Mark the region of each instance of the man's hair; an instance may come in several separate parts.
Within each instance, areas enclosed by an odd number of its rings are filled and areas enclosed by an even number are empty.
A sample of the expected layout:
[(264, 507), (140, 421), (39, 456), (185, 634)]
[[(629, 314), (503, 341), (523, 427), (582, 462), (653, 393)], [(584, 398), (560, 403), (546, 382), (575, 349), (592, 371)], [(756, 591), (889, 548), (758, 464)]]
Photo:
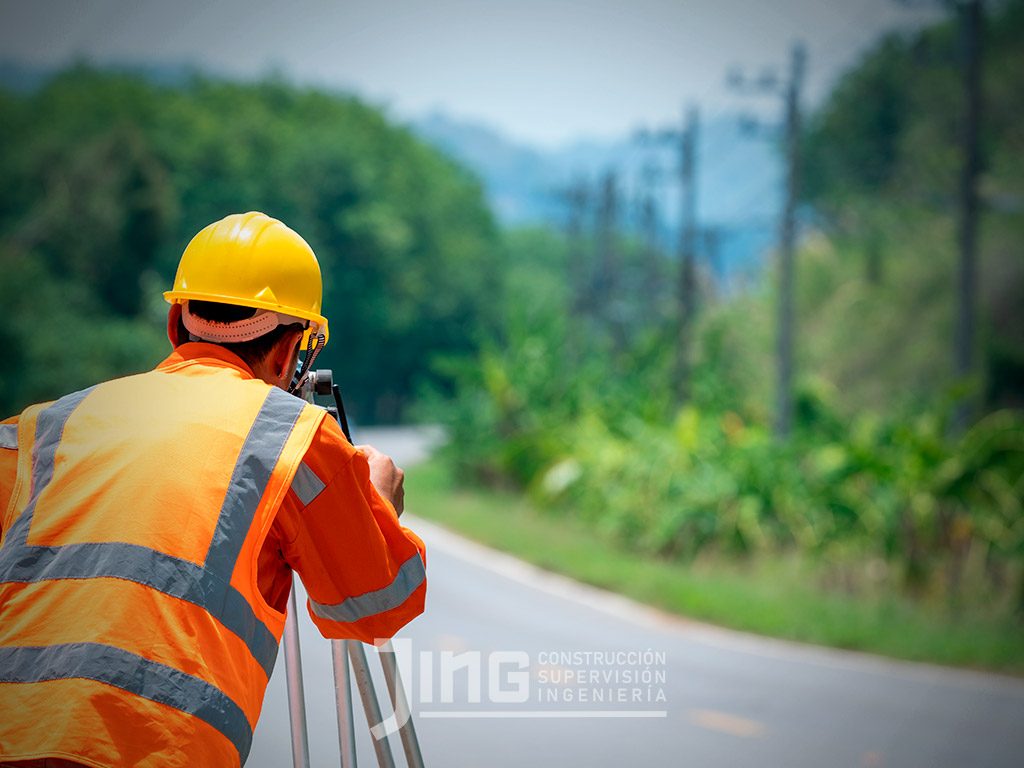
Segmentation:
[[(285, 325), (279, 325), (268, 333), (246, 342), (230, 343), (220, 343), (219, 345), (239, 356), (251, 368), (263, 361), (277, 342), (290, 332), (304, 330), (301, 323), (293, 323)], [(237, 322), (251, 317), (257, 312), (256, 308), (197, 300), (189, 300), (188, 307), (190, 312), (201, 319), (223, 323)]]

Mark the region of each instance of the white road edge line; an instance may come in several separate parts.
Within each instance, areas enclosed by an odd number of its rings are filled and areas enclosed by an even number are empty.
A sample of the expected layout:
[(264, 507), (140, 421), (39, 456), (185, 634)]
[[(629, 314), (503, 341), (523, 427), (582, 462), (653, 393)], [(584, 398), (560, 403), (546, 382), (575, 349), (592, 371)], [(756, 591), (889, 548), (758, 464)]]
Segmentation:
[(650, 629), (684, 635), (691, 640), (711, 647), (727, 649), (752, 655), (903, 678), (923, 682), (976, 689), (981, 687), (1024, 698), (1024, 680), (994, 673), (941, 666), (927, 663), (891, 659), (863, 652), (812, 645), (733, 630), (674, 615), (619, 595), (543, 569), (506, 553), (484, 546), (432, 522), (404, 513), (401, 522), (422, 537), (427, 545), (427, 574), (430, 579), (429, 550), (434, 546), (462, 560), (529, 587)]

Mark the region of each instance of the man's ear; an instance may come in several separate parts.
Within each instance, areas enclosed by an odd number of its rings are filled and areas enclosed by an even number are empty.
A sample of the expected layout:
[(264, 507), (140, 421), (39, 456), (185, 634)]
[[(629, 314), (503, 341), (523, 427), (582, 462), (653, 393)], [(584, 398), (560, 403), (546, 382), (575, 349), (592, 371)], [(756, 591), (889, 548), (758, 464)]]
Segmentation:
[(285, 382), (290, 383), (295, 373), (299, 351), (298, 347), (301, 341), (303, 333), (299, 329), (286, 334), (273, 349), (273, 367), (272, 372)]
[(175, 303), (170, 306), (168, 315), (167, 334), (172, 347), (175, 348), (189, 341), (189, 336), (181, 320), (182, 308), (181, 304)]

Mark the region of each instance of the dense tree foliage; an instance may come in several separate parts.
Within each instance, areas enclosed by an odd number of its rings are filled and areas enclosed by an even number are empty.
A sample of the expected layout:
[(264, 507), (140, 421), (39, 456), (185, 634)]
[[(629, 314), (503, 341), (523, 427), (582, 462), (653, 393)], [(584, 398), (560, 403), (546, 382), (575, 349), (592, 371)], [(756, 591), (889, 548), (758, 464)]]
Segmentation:
[(305, 237), (318, 255), (325, 278), (324, 312), (332, 324), (331, 342), (317, 364), (333, 368), (354, 413), (361, 420), (395, 420), (408, 403), (433, 354), (471, 349), (469, 325), (486, 321), (493, 285), (496, 233), (476, 180), (359, 100), (273, 81), (244, 85), (196, 78), (179, 87), (159, 86), (138, 77), (75, 67), (27, 96), (0, 92), (0, 271), (4, 312), (0, 320), (0, 347), (6, 370), (0, 390), (0, 410), (7, 414), (28, 403), (154, 364), (166, 353), (161, 292), (169, 288), (180, 253), (197, 230), (229, 213), (256, 209), (282, 219)]
[[(1010, 83), (1019, 83), (1023, 49), (1008, 42), (1024, 38), (1024, 3), (1003, 4), (986, 32), (987, 206), (982, 223), (982, 306), (986, 361), (983, 407), (965, 433), (951, 428), (951, 413), (961, 393), (979, 382), (957, 380), (953, 364), (953, 314), (955, 283), (959, 84), (951, 24), (941, 24), (913, 39), (887, 38), (849, 74), (811, 122), (805, 150), (807, 221), (797, 259), (797, 377), (794, 430), (787, 440), (773, 439), (774, 270), (766, 268), (762, 284), (716, 301), (706, 289), (695, 331), (690, 396), (683, 403), (672, 389), (670, 373), (678, 339), (670, 317), (644, 316), (652, 301), (635, 280), (619, 280), (616, 303), (629, 305), (625, 313), (576, 303), (579, 242), (530, 232), (511, 236), (500, 334), (483, 346), (478, 361), (460, 366), (458, 397), (450, 404), (451, 458), (465, 474), (524, 487), (552, 513), (576, 515), (632, 548), (663, 557), (689, 559), (705, 554), (808, 553), (836, 572), (864, 572), (864, 563), (880, 563), (887, 585), (953, 605), (969, 602), (1024, 612), (1024, 422), (1020, 373), (1024, 299), (1021, 145), (1024, 111)], [(583, 253), (592, 272), (604, 263), (600, 246)], [(678, 271), (678, 261), (662, 260), (662, 268)]]
[[(963, 70), (963, 44), (953, 19), (911, 34), (887, 37), (866, 54), (861, 64), (842, 78), (824, 107), (812, 118), (806, 139), (803, 190), (830, 238), (843, 246), (847, 259), (856, 259), (873, 289), (857, 288), (873, 310), (850, 317), (870, 320), (845, 364), (849, 371), (843, 381), (856, 390), (854, 367), (875, 366), (879, 383), (906, 381), (906, 355), (893, 354), (899, 349), (912, 350), (919, 364), (912, 394), (949, 386), (952, 373), (952, 333), (957, 245), (958, 192), (963, 161), (962, 144), (966, 106)], [(1024, 1), (985, 3), (989, 13), (980, 41), (982, 68), (981, 107), (983, 172), (980, 185), (979, 304), (980, 393), (984, 408), (1024, 405), (1024, 260), (1020, 246), (1024, 235), (1024, 120), (1019, 87), (1024, 78)], [(805, 298), (816, 303), (837, 334), (844, 315), (829, 308), (829, 290)]]

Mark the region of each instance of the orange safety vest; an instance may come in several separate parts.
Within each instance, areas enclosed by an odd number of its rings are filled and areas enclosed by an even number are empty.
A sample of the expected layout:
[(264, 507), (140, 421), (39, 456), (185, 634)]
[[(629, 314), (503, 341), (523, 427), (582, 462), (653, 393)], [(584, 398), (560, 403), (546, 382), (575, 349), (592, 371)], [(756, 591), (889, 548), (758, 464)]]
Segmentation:
[(102, 767), (238, 766), (246, 760), (286, 617), (266, 604), (257, 586), (256, 557), (325, 412), (230, 367), (195, 366), (184, 362), (100, 385), (24, 411), (18, 425), (18, 475), (6, 515), (0, 558), (0, 755), (7, 759), (45, 755), (61, 756)]

